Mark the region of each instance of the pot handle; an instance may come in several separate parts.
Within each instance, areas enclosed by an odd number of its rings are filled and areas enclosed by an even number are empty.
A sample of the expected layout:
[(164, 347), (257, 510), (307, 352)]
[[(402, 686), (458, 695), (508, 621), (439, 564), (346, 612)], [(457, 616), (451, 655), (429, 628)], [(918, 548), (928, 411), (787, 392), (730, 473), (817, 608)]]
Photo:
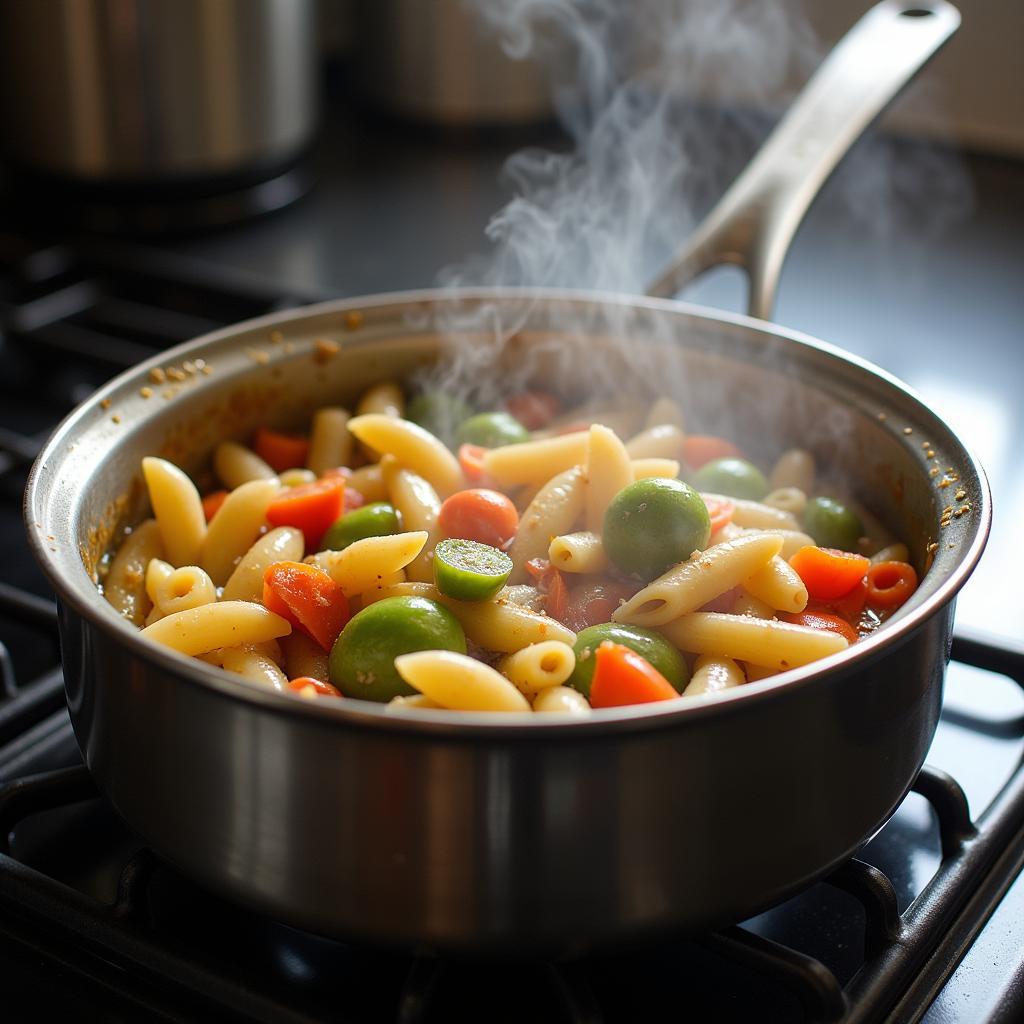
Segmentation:
[(884, 0), (868, 11), (828, 55), (751, 161), (702, 222), (682, 250), (646, 291), (649, 296), (672, 298), (683, 285), (712, 267), (726, 262), (746, 268), (749, 278), (748, 314), (756, 318), (770, 319), (783, 264), (792, 238), (817, 193), (854, 142), (960, 25), (959, 11), (945, 0)]

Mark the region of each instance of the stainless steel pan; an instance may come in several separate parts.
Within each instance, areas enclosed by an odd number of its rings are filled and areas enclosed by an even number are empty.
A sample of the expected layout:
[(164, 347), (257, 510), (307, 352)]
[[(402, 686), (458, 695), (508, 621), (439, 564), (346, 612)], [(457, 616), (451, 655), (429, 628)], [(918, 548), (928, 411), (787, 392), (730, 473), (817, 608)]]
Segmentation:
[[(58, 592), (68, 700), (78, 739), (93, 775), (126, 821), (162, 855), (199, 881), (297, 924), (327, 933), (466, 950), (563, 952), (662, 931), (739, 920), (821, 876), (861, 846), (901, 801), (923, 760), (938, 719), (955, 596), (980, 556), (990, 523), (989, 495), (981, 468), (937, 416), (888, 374), (827, 345), (758, 320), (714, 313), (663, 299), (536, 291), (458, 292), (460, 310), (486, 307), (520, 317), (522, 328), (501, 357), (513, 368), (539, 352), (564, 358), (629, 379), (655, 380), (684, 399), (694, 422), (713, 426), (726, 408), (740, 436), (765, 439), (765, 452), (799, 439), (845, 479), (909, 541), (924, 582), (887, 628), (840, 655), (704, 702), (601, 711), (580, 724), (536, 717), (403, 712), (356, 701), (310, 703), (257, 688), (197, 661), (148, 645), (98, 597), (93, 576), (118, 524), (143, 514), (140, 457), (161, 452), (201, 475), (216, 440), (244, 435), (262, 421), (296, 423), (321, 403), (351, 400), (371, 381), (408, 375), (442, 348), (432, 323), (454, 297), (432, 291), (343, 301), (252, 321), (186, 344), (117, 378), (63, 422), (34, 467), (25, 498), (30, 542)], [(914, 17), (890, 1), (872, 11), (827, 63), (753, 166), (723, 201), (732, 218), (717, 212), (685, 256), (692, 269), (708, 262), (707, 252), (748, 260), (754, 275), (752, 309), (767, 313), (786, 242), (814, 191), (852, 139), (957, 24), (957, 13), (943, 2), (916, 5)], [(181, 379), (153, 385), (154, 371), (170, 365)], [(611, 336), (623, 330), (631, 340), (627, 355)]]

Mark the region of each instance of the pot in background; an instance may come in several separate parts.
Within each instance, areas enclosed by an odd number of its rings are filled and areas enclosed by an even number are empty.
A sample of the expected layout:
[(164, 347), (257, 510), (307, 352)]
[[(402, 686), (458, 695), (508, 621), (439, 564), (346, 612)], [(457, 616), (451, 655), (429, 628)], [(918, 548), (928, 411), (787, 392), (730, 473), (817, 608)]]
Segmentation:
[(282, 171), (310, 140), (315, 122), (315, 77), (314, 0), (35, 0), (0, 4), (0, 99), (5, 147), (16, 167), (75, 183), (140, 187), (266, 179)]

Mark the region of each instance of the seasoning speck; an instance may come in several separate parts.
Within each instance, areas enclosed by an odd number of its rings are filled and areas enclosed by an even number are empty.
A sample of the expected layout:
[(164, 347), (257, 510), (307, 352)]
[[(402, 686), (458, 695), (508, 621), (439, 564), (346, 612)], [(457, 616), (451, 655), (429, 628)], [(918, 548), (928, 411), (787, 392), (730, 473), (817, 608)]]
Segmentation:
[(116, 414), (111, 417), (112, 422), (115, 424), (121, 424), (121, 417)]
[(350, 330), (357, 330), (363, 323), (364, 318), (361, 311), (353, 310), (346, 313), (344, 317), (344, 323), (346, 328)]
[(166, 378), (165, 371), (161, 368), (157, 367), (152, 369), (150, 372), (150, 377), (154, 384), (161, 384), (165, 382)]
[(275, 344), (280, 344), (284, 339), (283, 333), (279, 330), (274, 330), (270, 332), (270, 341)]
[(926, 552), (930, 554), (934, 553), (938, 548), (938, 542), (930, 542), (926, 548)]
[(908, 436), (912, 434), (913, 432), (913, 428), (909, 427), (905, 427), (904, 429), (903, 427), (903, 433)]
[(169, 367), (166, 371), (167, 377), (174, 381), (181, 382), (186, 380), (186, 374), (179, 367)]
[(110, 408), (112, 403), (111, 399), (107, 398), (101, 400), (100, 405), (103, 410), (106, 410)]
[(255, 362), (261, 365), (266, 365), (269, 361), (269, 355), (265, 351), (254, 349), (247, 349), (247, 356)]
[(961, 488), (956, 491), (954, 496), (956, 500), (962, 501), (966, 498), (967, 494), (966, 489)]
[(887, 419), (887, 414), (883, 412), (879, 412), (877, 417), (880, 422), (885, 422)]
[(140, 389), (139, 393), (142, 398), (145, 399), (152, 397), (153, 391), (149, 386), (144, 386)]
[(340, 350), (339, 344), (331, 339), (320, 338), (315, 341), (314, 356), (314, 361), (321, 364), (326, 363), (337, 355)]

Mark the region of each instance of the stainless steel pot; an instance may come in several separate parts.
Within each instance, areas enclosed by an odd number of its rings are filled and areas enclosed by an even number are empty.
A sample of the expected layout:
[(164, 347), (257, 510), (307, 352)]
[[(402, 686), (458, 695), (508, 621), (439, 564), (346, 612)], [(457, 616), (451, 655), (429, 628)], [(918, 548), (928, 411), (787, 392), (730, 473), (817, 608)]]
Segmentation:
[(279, 166), (308, 142), (314, 125), (316, 59), (313, 0), (36, 0), (0, 3), (0, 75), (5, 151), (22, 166), (80, 182), (150, 185), (231, 175)]
[[(694, 928), (741, 919), (821, 876), (857, 849), (899, 805), (922, 762), (937, 724), (955, 597), (982, 552), (991, 519), (988, 489), (981, 468), (938, 417), (890, 375), (825, 344), (754, 319), (718, 314), (661, 299), (537, 291), (424, 292), (347, 300), (255, 320), (182, 346), (113, 380), (62, 424), (34, 467), (25, 499), (31, 545), (58, 590), (68, 705), (89, 768), (123, 818), (163, 856), (206, 884), (299, 925), (327, 933), (472, 951), (565, 952), (677, 928)], [(757, 452), (800, 440), (888, 519), (924, 572), (920, 589), (885, 628), (841, 654), (708, 700), (600, 711), (581, 723), (525, 716), (400, 711), (352, 700), (309, 703), (253, 687), (238, 678), (146, 643), (97, 596), (95, 572), (119, 525), (143, 513), (139, 459), (160, 452), (200, 475), (217, 440), (247, 434), (273, 410), (276, 424), (296, 423), (322, 403), (351, 400), (373, 380), (406, 377), (443, 348), (433, 321), (455, 299), (462, 312), (485, 309), (518, 318), (521, 328), (501, 356), (513, 368), (539, 351), (677, 394), (696, 421), (714, 428), (724, 415)], [(891, 1), (874, 10), (826, 73), (840, 76), (843, 60), (879, 53), (879, 35), (918, 26), (901, 40), (902, 71), (889, 73), (889, 96), (956, 25), (955, 11), (940, 1), (930, 19), (904, 19)], [(144, 398), (153, 370), (170, 364), (182, 379)], [(792, 225), (770, 218), (747, 233), (771, 254), (773, 231)], [(938, 484), (955, 473), (960, 516), (945, 515), (951, 492)], [(803, 146), (840, 155), (831, 135), (820, 131)], [(845, 117), (865, 113), (848, 89)]]

